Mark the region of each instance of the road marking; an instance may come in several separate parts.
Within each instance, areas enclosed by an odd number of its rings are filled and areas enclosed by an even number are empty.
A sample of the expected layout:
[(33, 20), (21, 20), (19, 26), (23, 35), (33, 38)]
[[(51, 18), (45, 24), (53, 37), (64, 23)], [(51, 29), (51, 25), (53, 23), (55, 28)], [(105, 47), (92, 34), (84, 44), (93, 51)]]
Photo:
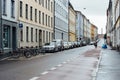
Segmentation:
[(56, 66), (60, 67), (63, 66), (61, 65), (63, 64), (60, 64)]
[(49, 70), (53, 70), (51, 71), (58, 69), (54, 67)]
[(40, 74), (42, 75), (48, 74), (48, 71), (46, 71), (42, 73)]
[(28, 80), (36, 80), (40, 77), (34, 77), (30, 79)]
[(63, 62), (63, 64), (66, 64), (68, 62)]
[(67, 62), (70, 62), (70, 60), (67, 60)]

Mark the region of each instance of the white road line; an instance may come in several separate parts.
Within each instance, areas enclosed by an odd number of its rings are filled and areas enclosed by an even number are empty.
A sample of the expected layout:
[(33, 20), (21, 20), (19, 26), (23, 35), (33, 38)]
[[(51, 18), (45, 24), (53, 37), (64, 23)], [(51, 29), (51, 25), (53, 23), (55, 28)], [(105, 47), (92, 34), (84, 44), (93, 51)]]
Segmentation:
[(46, 71), (42, 73), (40, 74), (42, 75), (48, 74), (48, 71)]
[(70, 62), (70, 60), (67, 60), (67, 62)]
[(54, 67), (49, 70), (53, 70), (51, 71), (58, 69)]
[(60, 64), (56, 66), (60, 67), (63, 66), (61, 65), (63, 64)]
[(40, 77), (34, 77), (30, 79), (28, 80), (36, 80)]
[(63, 62), (63, 64), (66, 64), (68, 62)]

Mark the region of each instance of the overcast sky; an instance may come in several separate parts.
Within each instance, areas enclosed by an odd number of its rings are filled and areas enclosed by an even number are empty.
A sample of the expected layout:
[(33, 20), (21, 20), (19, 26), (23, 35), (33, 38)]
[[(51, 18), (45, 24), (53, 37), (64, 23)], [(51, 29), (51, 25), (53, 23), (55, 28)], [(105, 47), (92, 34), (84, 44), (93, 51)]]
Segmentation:
[(101, 33), (101, 28), (103, 28), (103, 33), (105, 33), (106, 19), (107, 21), (106, 16), (106, 11), (108, 7), (109, 0), (70, 0), (70, 1), (72, 4), (75, 10), (78, 10), (82, 12), (91, 22), (91, 23), (95, 24), (98, 28), (98, 33)]

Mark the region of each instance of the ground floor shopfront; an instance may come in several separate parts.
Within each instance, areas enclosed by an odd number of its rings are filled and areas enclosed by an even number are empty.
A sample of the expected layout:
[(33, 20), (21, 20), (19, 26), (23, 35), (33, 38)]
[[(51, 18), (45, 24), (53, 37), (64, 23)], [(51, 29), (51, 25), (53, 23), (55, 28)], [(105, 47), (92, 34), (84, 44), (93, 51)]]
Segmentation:
[(17, 22), (14, 22), (2, 19), (1, 21), (0, 32), (1, 30), (0, 37), (1, 35), (0, 40), (0, 48), (3, 52), (4, 50), (4, 53), (6, 53), (13, 50), (17, 48), (17, 27), (18, 29), (17, 24), (18, 26)]

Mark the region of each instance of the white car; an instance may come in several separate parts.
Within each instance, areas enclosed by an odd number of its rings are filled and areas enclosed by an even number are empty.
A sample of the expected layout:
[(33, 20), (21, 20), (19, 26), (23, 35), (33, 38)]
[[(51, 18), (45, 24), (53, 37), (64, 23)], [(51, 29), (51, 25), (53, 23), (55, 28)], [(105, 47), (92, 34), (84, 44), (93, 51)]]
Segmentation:
[(64, 49), (69, 49), (69, 45), (68, 42), (63, 42), (64, 46)]
[(43, 46), (42, 49), (44, 52), (54, 52), (58, 51), (58, 47), (56, 46), (56, 42), (51, 42), (50, 44), (46, 45)]

